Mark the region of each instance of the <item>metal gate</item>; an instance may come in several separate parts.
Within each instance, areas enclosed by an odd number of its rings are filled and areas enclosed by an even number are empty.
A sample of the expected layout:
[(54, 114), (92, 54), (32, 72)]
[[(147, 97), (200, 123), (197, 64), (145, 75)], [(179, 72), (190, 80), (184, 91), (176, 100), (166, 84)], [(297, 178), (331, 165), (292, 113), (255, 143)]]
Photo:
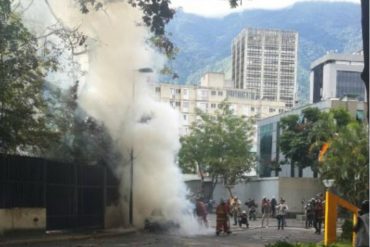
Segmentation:
[(104, 203), (103, 186), (105, 169), (101, 166), (84, 166), (69, 164), (54, 163), (52, 166), (49, 165), (47, 170), (46, 193), (47, 225), (47, 229), (58, 229), (62, 228), (66, 229), (86, 227), (99, 228), (103, 228), (104, 210)]
[[(103, 228), (104, 224), (104, 215), (105, 205), (108, 205), (118, 199), (118, 182), (107, 167), (99, 165), (88, 166), (63, 163), (36, 158), (17, 156), (9, 156), (0, 155), (0, 208), (27, 207), (41, 207), (46, 208), (46, 230), (88, 228)], [(107, 176), (109, 181), (107, 186)]]

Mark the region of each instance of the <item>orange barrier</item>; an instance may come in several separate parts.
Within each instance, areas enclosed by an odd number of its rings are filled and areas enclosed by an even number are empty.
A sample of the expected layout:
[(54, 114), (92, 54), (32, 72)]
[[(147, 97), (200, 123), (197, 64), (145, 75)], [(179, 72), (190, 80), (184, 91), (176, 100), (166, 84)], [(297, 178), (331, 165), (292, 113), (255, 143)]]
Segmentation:
[[(359, 208), (329, 191), (326, 191), (325, 206), (325, 222), (324, 241), (324, 245), (327, 246), (331, 244), (332, 243), (336, 242), (336, 232), (337, 212), (337, 206), (340, 206), (352, 212), (353, 214), (353, 223), (355, 226), (359, 209)], [(355, 247), (356, 235), (354, 232), (353, 234), (353, 239), (352, 246)]]

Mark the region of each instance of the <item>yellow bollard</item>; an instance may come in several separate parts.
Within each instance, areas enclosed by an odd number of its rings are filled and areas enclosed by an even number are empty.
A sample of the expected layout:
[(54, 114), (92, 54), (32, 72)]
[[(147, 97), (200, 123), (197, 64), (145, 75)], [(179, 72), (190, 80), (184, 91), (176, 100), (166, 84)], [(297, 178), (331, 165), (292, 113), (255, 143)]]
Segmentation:
[[(336, 242), (336, 234), (337, 212), (337, 206), (340, 206), (352, 212), (353, 214), (353, 224), (355, 225), (356, 223), (358, 211), (359, 209), (355, 206), (347, 201), (337, 196), (329, 191), (326, 191), (325, 198), (325, 218), (324, 225), (325, 223), (324, 241), (324, 245), (327, 246), (335, 242)], [(353, 233), (353, 239), (352, 246), (354, 247), (355, 245), (355, 233)]]

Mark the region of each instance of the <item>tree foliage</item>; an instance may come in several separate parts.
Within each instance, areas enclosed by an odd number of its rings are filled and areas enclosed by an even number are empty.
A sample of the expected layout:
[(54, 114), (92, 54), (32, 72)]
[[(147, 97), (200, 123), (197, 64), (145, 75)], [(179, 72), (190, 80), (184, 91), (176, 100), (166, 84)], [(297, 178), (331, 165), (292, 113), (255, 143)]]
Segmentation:
[(318, 155), (323, 144), (327, 141), (351, 121), (351, 117), (347, 111), (343, 109), (332, 109), (328, 112), (322, 112), (317, 108), (307, 108), (303, 110), (301, 115), (290, 115), (282, 118), (280, 123), (282, 131), (279, 144), (280, 148), (286, 159), (290, 160), (291, 168), (291, 176), (294, 176), (294, 167), (298, 167), (300, 172), (299, 176), (302, 176), (302, 168), (311, 167), (315, 174), (318, 172)]
[(53, 57), (49, 57), (47, 52), (41, 52), (43, 56), (39, 55), (37, 40), (24, 26), (19, 16), (11, 10), (11, 0), (4, 0), (0, 2), (0, 151), (6, 153), (14, 153), (20, 151), (40, 152), (46, 148), (47, 140), (54, 140), (59, 136), (54, 131), (48, 128), (47, 106), (43, 96), (44, 78), (49, 71), (57, 69), (57, 60)]
[(194, 172), (198, 168), (202, 178), (205, 173), (208, 173), (212, 180), (213, 184), (213, 188), (221, 177), (226, 185), (230, 185), (234, 184), (239, 180), (244, 178), (246, 172), (249, 172), (254, 165), (255, 160), (254, 155), (251, 151), (252, 145), (253, 126), (251, 120), (247, 120), (243, 117), (236, 116), (225, 101), (220, 105), (220, 109), (216, 111), (214, 115), (208, 114), (197, 109), (197, 116), (198, 120), (193, 123), (190, 129), (190, 134), (180, 139), (182, 146), (179, 152), (179, 162), (183, 172)]
[(329, 140), (330, 146), (319, 168), (322, 179), (335, 179), (335, 187), (342, 196), (356, 205), (359, 205), (362, 200), (368, 199), (369, 189), (369, 158), (368, 127), (367, 125), (355, 121), (351, 121), (334, 136)]
[(78, 107), (78, 81), (67, 90), (53, 89), (48, 89), (48, 107), (52, 117), (49, 124), (59, 132), (59, 139), (53, 142), (49, 142), (49, 147), (45, 153), (46, 157), (52, 159), (67, 162), (92, 165), (97, 164), (107, 164), (115, 161), (116, 152), (113, 146), (113, 142), (107, 130), (103, 124), (88, 116), (82, 109)]

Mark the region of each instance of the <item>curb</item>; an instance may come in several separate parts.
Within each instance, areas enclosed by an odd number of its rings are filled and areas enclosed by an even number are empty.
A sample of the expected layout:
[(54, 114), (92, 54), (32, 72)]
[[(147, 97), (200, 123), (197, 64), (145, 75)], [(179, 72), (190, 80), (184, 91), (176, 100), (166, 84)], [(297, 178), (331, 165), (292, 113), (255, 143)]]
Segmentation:
[(4, 246), (32, 244), (43, 243), (54, 242), (71, 240), (72, 241), (82, 240), (95, 238), (96, 239), (101, 238), (105, 238), (123, 235), (138, 232), (138, 228), (131, 228), (127, 229), (118, 229), (114, 231), (102, 232), (96, 232), (89, 234), (82, 234), (73, 236), (69, 235), (61, 236), (45, 236), (41, 238), (17, 239), (19, 240), (5, 240), (4, 242), (0, 241), (0, 246)]

